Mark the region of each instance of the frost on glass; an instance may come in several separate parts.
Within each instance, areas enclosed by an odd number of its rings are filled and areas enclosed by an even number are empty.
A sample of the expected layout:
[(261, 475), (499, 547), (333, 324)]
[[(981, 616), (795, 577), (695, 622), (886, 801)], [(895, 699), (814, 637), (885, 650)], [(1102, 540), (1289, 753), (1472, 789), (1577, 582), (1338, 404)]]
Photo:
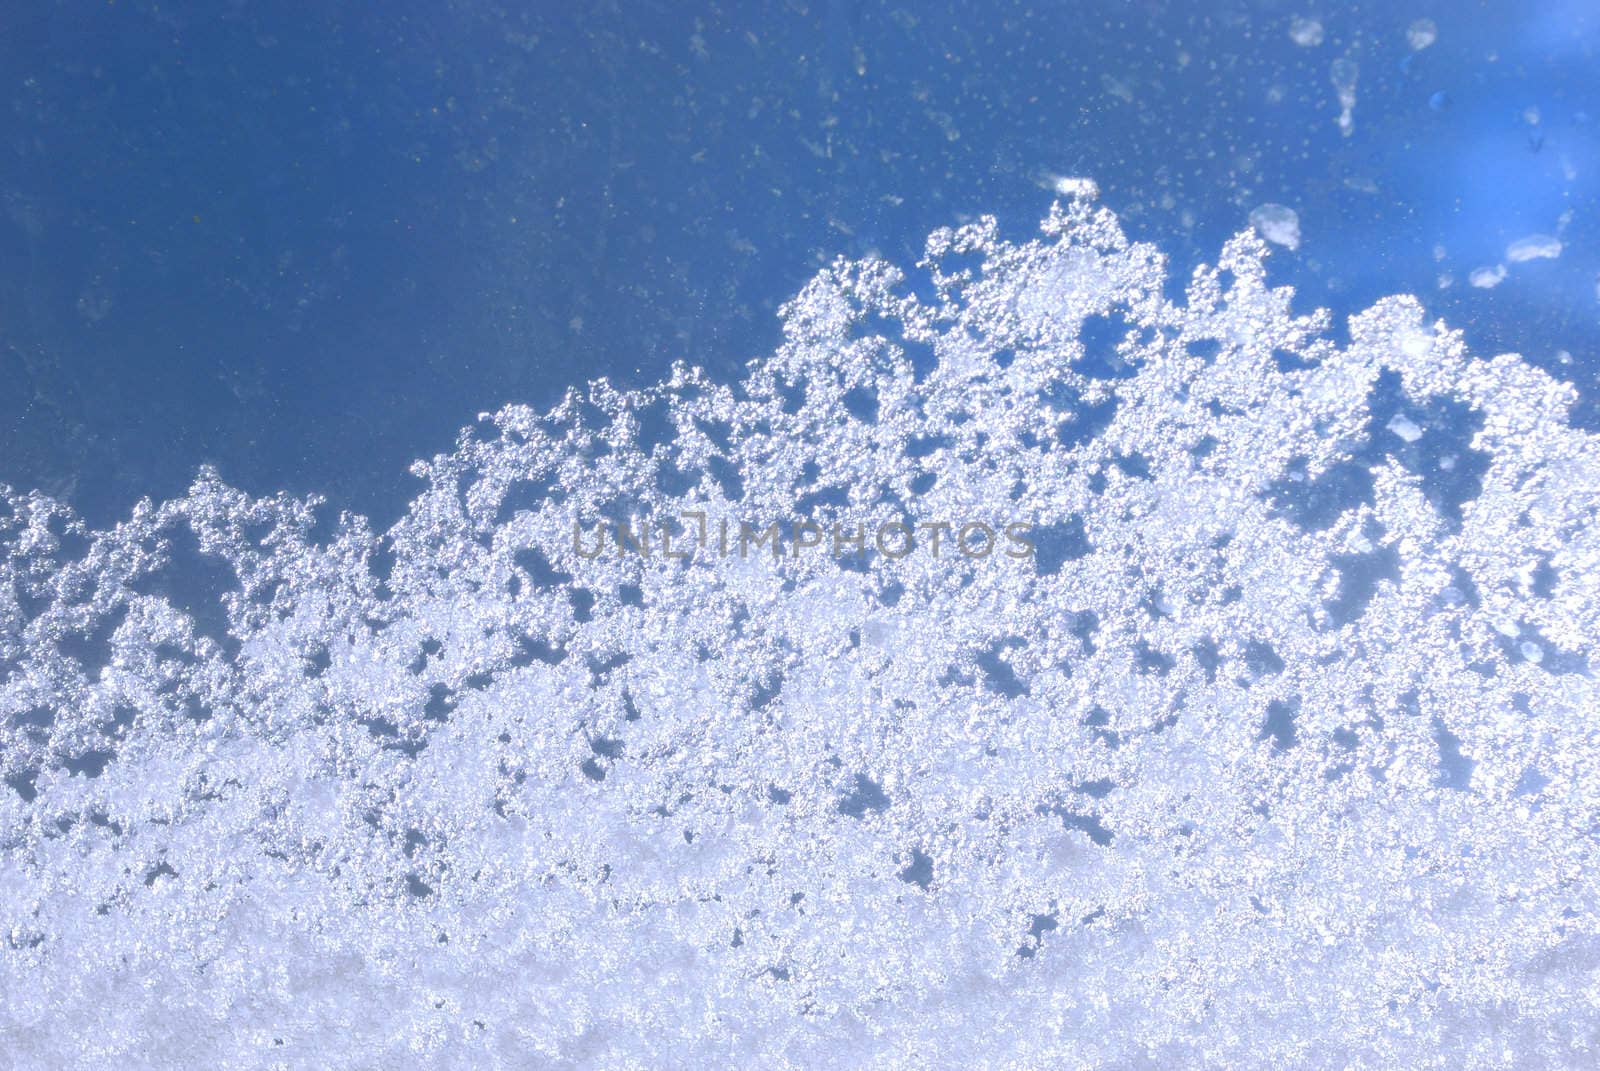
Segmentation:
[[(290, 496), (252, 500), (205, 471), (188, 494), (95, 532), (42, 494), (0, 498), (1, 1044), (17, 1067), (1589, 1067), (1596, 1050), (1596, 689), (1589, 646), (1600, 627), (1600, 448), (1565, 420), (1574, 391), (1512, 355), (1477, 359), (1408, 297), (1380, 301), (1334, 342), (1331, 320), (1265, 283), (1263, 239), (1243, 232), (1183, 287), (1086, 196), (1053, 209), (1039, 240), (1012, 244), (990, 219), (934, 234), (913, 275), (880, 260), (835, 262), (783, 310), (785, 343), (729, 386), (682, 367), (656, 389), (626, 394), (600, 382), (545, 413), (511, 405), (463, 432), (455, 449), (414, 467), (426, 488), (390, 533)], [(699, 555), (689, 562), (574, 553), (573, 524), (666, 517), (687, 509), (749, 520), (1034, 522), (1036, 557)]]

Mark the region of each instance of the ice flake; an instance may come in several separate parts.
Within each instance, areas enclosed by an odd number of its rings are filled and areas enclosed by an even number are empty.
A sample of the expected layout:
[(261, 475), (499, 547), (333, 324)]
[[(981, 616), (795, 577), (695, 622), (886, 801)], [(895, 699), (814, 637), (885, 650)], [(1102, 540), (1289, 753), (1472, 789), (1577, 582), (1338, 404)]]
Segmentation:
[(1472, 287), (1482, 289), (1492, 289), (1500, 284), (1507, 277), (1507, 271), (1504, 265), (1497, 265), (1490, 267), (1480, 267), (1473, 270), (1469, 275), (1469, 282)]
[(1432, 19), (1420, 18), (1411, 23), (1406, 33), (1408, 47), (1414, 52), (1419, 52), (1428, 48), (1436, 42), (1438, 34), (1437, 26)]
[(1408, 443), (1415, 442), (1422, 437), (1423, 431), (1421, 427), (1404, 414), (1397, 413), (1390, 420), (1386, 426), (1392, 432)]
[(1550, 235), (1534, 234), (1513, 241), (1506, 249), (1506, 260), (1512, 263), (1519, 263), (1537, 259), (1552, 259), (1560, 257), (1564, 246), (1561, 240)]
[(1250, 222), (1267, 240), (1292, 250), (1297, 249), (1300, 242), (1300, 228), (1298, 215), (1294, 210), (1283, 205), (1269, 203), (1256, 207), (1250, 214)]
[(1303, 47), (1314, 47), (1322, 43), (1324, 36), (1324, 30), (1320, 21), (1314, 18), (1304, 17), (1295, 17), (1290, 21), (1289, 36), (1296, 45)]

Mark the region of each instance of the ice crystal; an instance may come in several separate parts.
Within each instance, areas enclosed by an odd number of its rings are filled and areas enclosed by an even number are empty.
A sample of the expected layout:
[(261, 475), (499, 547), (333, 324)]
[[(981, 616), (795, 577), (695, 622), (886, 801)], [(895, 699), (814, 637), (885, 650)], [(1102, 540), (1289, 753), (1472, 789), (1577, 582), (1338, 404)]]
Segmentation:
[[(1565, 420), (1574, 391), (1511, 354), (1482, 360), (1405, 296), (1353, 317), (1341, 346), (1326, 312), (1300, 313), (1266, 278), (1264, 241), (1242, 232), (1179, 295), (1156, 248), (1127, 240), (1111, 213), (1082, 196), (1054, 208), (1036, 241), (1007, 241), (992, 218), (934, 234), (915, 273), (875, 259), (835, 262), (782, 310), (785, 342), (731, 385), (684, 367), (650, 391), (594, 384), (546, 412), (508, 405), (414, 470), (426, 487), (391, 532), (291, 496), (253, 500), (204, 471), (188, 494), (95, 532), (45, 495), (6, 492), (0, 503), (0, 829), (3, 833), (0, 1048), (15, 1067), (1580, 1067), (1596, 1061), (1596, 688), (1588, 658), (1600, 625), (1600, 448)], [(811, 555), (576, 554), (573, 523), (675, 516), (682, 513), (854, 523), (942, 518), (1035, 524), (1033, 559)]]
[(1279, 204), (1263, 204), (1250, 212), (1250, 222), (1268, 241), (1293, 250), (1298, 248), (1301, 236), (1298, 214), (1292, 209)]

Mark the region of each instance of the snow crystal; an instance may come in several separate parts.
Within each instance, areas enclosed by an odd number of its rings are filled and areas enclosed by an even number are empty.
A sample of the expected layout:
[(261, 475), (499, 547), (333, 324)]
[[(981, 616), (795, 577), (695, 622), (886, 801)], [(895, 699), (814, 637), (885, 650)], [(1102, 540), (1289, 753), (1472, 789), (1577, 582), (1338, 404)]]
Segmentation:
[[(1053, 210), (1036, 241), (1009, 241), (992, 218), (934, 233), (915, 273), (876, 259), (834, 262), (782, 310), (783, 344), (730, 385), (683, 366), (651, 390), (592, 384), (545, 412), (508, 405), (414, 468), (423, 489), (389, 532), (309, 499), (247, 496), (205, 470), (187, 494), (95, 531), (44, 494), (0, 492), (0, 1049), (15, 1067), (1594, 1067), (1600, 927), (1592, 637), (1600, 634), (1600, 443), (1566, 421), (1574, 390), (1512, 355), (1478, 359), (1409, 297), (1385, 299), (1341, 330), (1265, 281), (1266, 242), (1247, 230), (1176, 289), (1156, 248), (1128, 240), (1109, 211), (1081, 197)], [(849, 525), (897, 520), (1033, 524), (1033, 558), (813, 554), (777, 541), (775, 555), (582, 554), (573, 527), (677, 520), (688, 539), (700, 517)], [(1425, 414), (1437, 436), (1384, 435), (1400, 411)], [(1460, 463), (1441, 479), (1433, 437)]]
[(1499, 285), (1507, 277), (1507, 271), (1504, 265), (1497, 265), (1490, 267), (1480, 267), (1473, 270), (1468, 277), (1469, 282), (1472, 287), (1483, 289), (1491, 289)]
[(1051, 187), (1054, 191), (1062, 196), (1073, 197), (1083, 197), (1092, 199), (1098, 197), (1098, 185), (1092, 178), (1072, 176), (1052, 176)]
[(1506, 249), (1506, 259), (1514, 264), (1542, 258), (1554, 259), (1560, 257), (1564, 246), (1560, 239), (1549, 235), (1533, 234), (1513, 241)]
[(1302, 17), (1296, 17), (1291, 20), (1289, 31), (1290, 38), (1297, 45), (1304, 47), (1314, 47), (1321, 44), (1324, 38), (1324, 30), (1320, 21), (1314, 18)]
[(1423, 429), (1406, 415), (1396, 413), (1391, 419), (1386, 426), (1389, 430), (1407, 442), (1415, 442), (1423, 436)]
[(1341, 111), (1336, 121), (1342, 134), (1349, 137), (1353, 132), (1353, 114), (1357, 99), (1357, 87), (1359, 76), (1359, 64), (1345, 56), (1333, 61), (1330, 68), (1330, 79), (1335, 88)]
[(1292, 209), (1279, 204), (1268, 203), (1259, 206), (1250, 213), (1250, 223), (1269, 241), (1293, 250), (1298, 248), (1300, 241), (1300, 230), (1298, 214)]
[(1411, 23), (1406, 32), (1407, 42), (1410, 49), (1415, 52), (1425, 50), (1436, 42), (1438, 34), (1437, 26), (1433, 20), (1426, 18), (1419, 18)]

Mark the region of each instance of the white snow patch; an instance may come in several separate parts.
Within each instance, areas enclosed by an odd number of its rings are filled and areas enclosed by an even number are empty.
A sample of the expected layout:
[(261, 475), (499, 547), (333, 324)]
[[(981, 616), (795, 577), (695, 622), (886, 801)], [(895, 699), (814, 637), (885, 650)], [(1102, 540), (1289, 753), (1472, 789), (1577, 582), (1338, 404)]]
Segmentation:
[(1415, 442), (1423, 436), (1423, 429), (1405, 414), (1397, 413), (1390, 420), (1386, 426), (1393, 433), (1406, 442), (1410, 443)]
[(1506, 250), (1506, 259), (1514, 264), (1537, 259), (1554, 259), (1560, 257), (1563, 250), (1563, 243), (1558, 237), (1542, 234), (1534, 234), (1516, 240), (1509, 244)]
[(1481, 289), (1491, 289), (1499, 285), (1507, 277), (1507, 271), (1503, 264), (1490, 267), (1480, 267), (1473, 270), (1469, 275), (1469, 282), (1471, 286)]
[(1256, 207), (1249, 215), (1250, 222), (1263, 237), (1269, 241), (1292, 250), (1297, 249), (1301, 241), (1299, 216), (1293, 209), (1280, 204), (1268, 203)]
[(1291, 20), (1289, 28), (1289, 36), (1296, 45), (1309, 48), (1320, 45), (1324, 39), (1324, 29), (1322, 23), (1315, 18), (1303, 17), (1296, 17)]
[(1422, 51), (1435, 43), (1438, 35), (1437, 27), (1433, 20), (1426, 18), (1419, 18), (1411, 23), (1407, 30), (1406, 36), (1408, 45), (1413, 52)]

